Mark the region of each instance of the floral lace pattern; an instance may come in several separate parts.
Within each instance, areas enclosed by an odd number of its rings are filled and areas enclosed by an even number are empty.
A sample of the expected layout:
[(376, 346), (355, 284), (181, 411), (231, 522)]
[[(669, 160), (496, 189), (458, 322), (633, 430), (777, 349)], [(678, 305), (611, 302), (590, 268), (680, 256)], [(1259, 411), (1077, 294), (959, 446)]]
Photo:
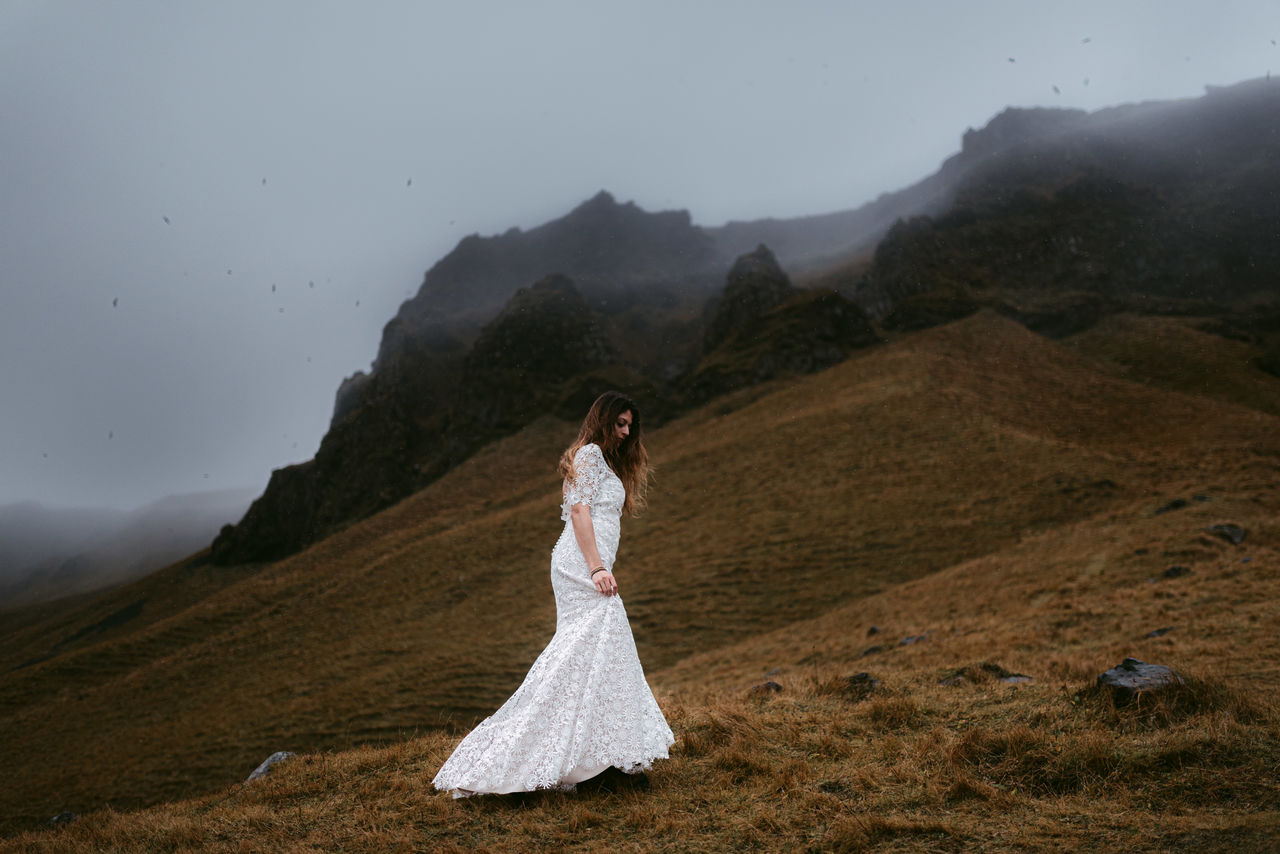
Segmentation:
[(564, 501), (561, 506), (561, 521), (569, 521), (572, 504), (581, 503), (588, 505), (594, 522), (598, 516), (619, 518), (625, 499), (625, 490), (621, 482), (608, 466), (599, 445), (589, 443), (578, 450), (574, 457), (574, 478), (565, 480), (563, 490)]
[(601, 595), (595, 588), (569, 519), (569, 507), (578, 502), (589, 506), (601, 561), (611, 570), (616, 556), (625, 488), (606, 463), (598, 445), (588, 444), (575, 455), (575, 478), (565, 481), (562, 519), (567, 522), (551, 553), (551, 579), (557, 607), (556, 632), (512, 697), (464, 738), (433, 779), (436, 789), (453, 791), (454, 797), (544, 789), (567, 789), (613, 766), (631, 774), (649, 768), (655, 758), (666, 758), (674, 737), (645, 679), (621, 597)]

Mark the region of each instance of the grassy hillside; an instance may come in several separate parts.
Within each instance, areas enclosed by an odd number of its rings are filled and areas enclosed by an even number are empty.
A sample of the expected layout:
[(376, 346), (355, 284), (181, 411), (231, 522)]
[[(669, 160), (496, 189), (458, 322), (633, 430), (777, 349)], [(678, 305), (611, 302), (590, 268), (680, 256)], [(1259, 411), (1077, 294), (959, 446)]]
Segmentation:
[[(818, 374), (721, 399), (650, 434), (658, 473), (647, 516), (626, 522), (617, 572), (644, 664), (678, 735), (677, 756), (654, 771), (649, 791), (455, 804), (425, 786), (462, 729), (506, 698), (554, 629), (546, 559), (559, 530), (554, 460), (574, 426), (544, 418), (397, 505), (276, 564), (214, 569), (194, 559), (97, 599), (0, 619), (0, 737), (11, 746), (0, 803), (10, 833), (66, 809), (129, 808), (200, 795), (138, 815), (103, 813), (17, 845), (134, 847), (299, 842), (304, 847), (555, 846), (714, 849), (735, 838), (752, 847), (865, 844), (955, 849), (979, 843), (1045, 845), (1100, 838), (1151, 849), (1221, 839), (1248, 847), (1274, 830), (1279, 790), (1264, 772), (1276, 766), (1275, 526), (1280, 382), (1238, 359), (1242, 345), (1172, 322), (1125, 318), (1056, 343), (988, 312), (903, 338)], [(1082, 689), (1126, 654), (1177, 665), (1198, 678), (1167, 708), (1117, 712)], [(308, 754), (259, 787), (225, 788), (278, 748)], [(884, 684), (864, 702), (843, 695), (840, 678), (867, 669)], [(1239, 548), (1203, 533), (1204, 526), (1229, 520), (1251, 531)], [(768, 701), (746, 700), (745, 689), (771, 671), (785, 690)], [(1028, 686), (995, 683), (982, 661), (1035, 676)], [(1177, 355), (1185, 371), (1133, 355), (1155, 347)], [(1220, 379), (1202, 394), (1195, 378), (1203, 367)], [(1160, 573), (1175, 562), (1193, 573), (1165, 581)], [(1182, 510), (1154, 513), (1175, 497), (1189, 500)], [(937, 680), (962, 673), (969, 681), (945, 688)]]

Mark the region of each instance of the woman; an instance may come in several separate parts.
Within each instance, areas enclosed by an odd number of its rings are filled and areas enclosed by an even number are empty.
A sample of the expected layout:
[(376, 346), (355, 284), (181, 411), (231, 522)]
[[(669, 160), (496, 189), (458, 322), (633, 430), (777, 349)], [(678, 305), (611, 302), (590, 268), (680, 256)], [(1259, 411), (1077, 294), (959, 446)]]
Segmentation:
[(551, 577), (557, 610), (556, 632), (512, 697), (464, 738), (436, 775), (432, 785), (457, 797), (553, 788), (567, 790), (613, 766), (631, 774), (647, 769), (655, 758), (666, 758), (674, 737), (645, 680), (613, 571), (623, 510), (634, 516), (643, 507), (648, 468), (638, 409), (628, 397), (613, 390), (600, 396), (592, 405), (573, 444), (562, 455), (559, 468), (564, 477), (561, 519), (567, 523), (552, 552)]

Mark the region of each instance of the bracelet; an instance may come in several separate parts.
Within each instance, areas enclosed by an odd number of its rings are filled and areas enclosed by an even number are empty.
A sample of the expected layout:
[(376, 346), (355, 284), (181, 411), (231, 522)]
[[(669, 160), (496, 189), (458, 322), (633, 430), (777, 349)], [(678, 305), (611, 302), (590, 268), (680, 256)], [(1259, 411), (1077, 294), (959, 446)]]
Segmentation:
[(603, 571), (607, 571), (603, 565), (591, 571), (591, 578), (598, 572)]

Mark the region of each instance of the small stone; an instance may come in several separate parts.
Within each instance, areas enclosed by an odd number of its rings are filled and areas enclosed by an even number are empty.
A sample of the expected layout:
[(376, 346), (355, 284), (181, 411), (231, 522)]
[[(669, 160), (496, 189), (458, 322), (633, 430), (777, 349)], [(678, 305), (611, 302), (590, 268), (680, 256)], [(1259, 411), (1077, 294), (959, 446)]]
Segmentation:
[(1191, 570), (1187, 567), (1179, 565), (1169, 567), (1162, 575), (1165, 579), (1172, 579), (1182, 577), (1191, 574)]
[(245, 782), (250, 782), (266, 776), (274, 765), (295, 756), (294, 753), (287, 751), (278, 751), (272, 754), (257, 767), (249, 776)]
[(768, 681), (758, 684), (752, 687), (748, 693), (749, 696), (755, 698), (763, 698), (783, 691), (782, 687), (779, 683), (772, 681)]
[(880, 633), (881, 629), (875, 625), (869, 627), (867, 634), (868, 637), (873, 636)]
[(851, 699), (862, 700), (869, 696), (881, 683), (866, 672), (861, 672), (845, 678), (845, 695)]
[(1209, 526), (1205, 530), (1222, 538), (1229, 541), (1235, 545), (1239, 545), (1246, 538), (1247, 532), (1242, 527), (1229, 523)]
[(1110, 691), (1117, 706), (1123, 706), (1139, 697), (1142, 693), (1156, 691), (1172, 685), (1183, 684), (1183, 678), (1168, 666), (1151, 664), (1132, 658), (1126, 658), (1117, 666), (1099, 675), (1097, 681), (1099, 687)]
[(1017, 684), (1034, 681), (1029, 675), (1011, 672), (997, 663), (991, 662), (983, 662), (980, 667), (981, 670), (996, 677), (998, 681), (1010, 684)]
[(874, 645), (869, 647), (862, 652), (860, 657), (865, 657), (883, 652), (887, 649), (881, 645)]
[(1160, 637), (1175, 630), (1178, 627), (1174, 626), (1165, 627), (1159, 628), (1148, 633), (1145, 637), (1152, 638)]
[(1158, 515), (1187, 507), (1189, 503), (1186, 499), (1181, 498), (1177, 498), (1170, 501), (1156, 510), (1154, 515)]

